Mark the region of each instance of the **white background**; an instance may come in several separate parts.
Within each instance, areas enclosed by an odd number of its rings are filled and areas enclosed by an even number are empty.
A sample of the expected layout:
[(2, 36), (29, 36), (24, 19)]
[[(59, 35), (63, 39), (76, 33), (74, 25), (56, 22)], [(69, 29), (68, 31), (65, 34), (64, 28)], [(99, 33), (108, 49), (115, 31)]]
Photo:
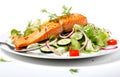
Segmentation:
[[(98, 26), (107, 28), (113, 32), (115, 37), (118, 39), (120, 38), (120, 34), (119, 36), (120, 31), (118, 27), (119, 27), (120, 10), (119, 7), (120, 7), (119, 0), (0, 0), (0, 35), (2, 35), (7, 32), (14, 28), (16, 29), (23, 30), (27, 25), (28, 21), (32, 20), (33, 21), (38, 18), (45, 19), (47, 18), (42, 14), (41, 14), (40, 10), (45, 8), (53, 12), (59, 13), (61, 10), (62, 5), (71, 6), (72, 6), (72, 12), (79, 13), (83, 14), (84, 15), (88, 18), (88, 22), (93, 23)], [(95, 58), (86, 59), (74, 60), (52, 60), (38, 59), (25, 57), (16, 55), (0, 50), (0, 57), (2, 57), (8, 60), (11, 60), (11, 62), (6, 62), (4, 63), (0, 62), (0, 77), (48, 77), (48, 76), (53, 77), (120, 77), (120, 72), (119, 74), (120, 69), (119, 64), (120, 66), (120, 52), (118, 51), (112, 54)], [(71, 72), (68, 70), (72, 68), (76, 69), (75, 68), (79, 69), (79, 73), (73, 74), (69, 73)]]

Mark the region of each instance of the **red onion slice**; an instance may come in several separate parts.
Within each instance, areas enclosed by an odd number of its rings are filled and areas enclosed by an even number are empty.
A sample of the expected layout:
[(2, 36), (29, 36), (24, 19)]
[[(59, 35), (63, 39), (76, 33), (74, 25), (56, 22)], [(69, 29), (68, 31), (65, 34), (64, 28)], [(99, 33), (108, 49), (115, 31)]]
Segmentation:
[(63, 38), (67, 38), (71, 36), (74, 32), (74, 27), (71, 32), (66, 36), (61, 36), (63, 35), (59, 34), (59, 37)]
[(80, 30), (83, 35), (84, 35), (85, 39), (84, 45), (80, 48), (80, 52), (81, 51), (85, 48), (87, 44), (89, 39), (85, 33), (81, 30)]
[(56, 38), (52, 41), (48, 43), (51, 44), (52, 44), (56, 42), (57, 40), (57, 38)]
[(118, 48), (118, 46), (107, 46), (109, 47), (101, 48), (101, 50), (110, 50)]
[(46, 44), (47, 48), (57, 55), (60, 56), (61, 56), (61, 54), (50, 48), (49, 41), (47, 41)]

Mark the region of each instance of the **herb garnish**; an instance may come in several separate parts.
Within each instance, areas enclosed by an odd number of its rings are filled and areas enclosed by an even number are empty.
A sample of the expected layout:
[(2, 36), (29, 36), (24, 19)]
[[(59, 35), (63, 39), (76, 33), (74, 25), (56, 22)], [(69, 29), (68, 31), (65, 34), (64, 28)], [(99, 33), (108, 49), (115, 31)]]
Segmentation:
[(0, 58), (0, 62), (11, 62), (3, 58)]
[(78, 69), (71, 69), (69, 70), (72, 74), (77, 73), (80, 71)]
[(11, 32), (10, 38), (13, 38), (17, 36), (21, 36), (21, 32), (15, 29), (12, 29)]
[(45, 9), (42, 9), (41, 12), (49, 14), (49, 20), (51, 21), (52, 20), (56, 20), (57, 17), (59, 17), (55, 14), (49, 12)]
[(62, 14), (62, 16), (58, 16), (57, 14), (49, 12), (45, 9), (42, 9), (41, 12), (46, 13), (49, 15), (49, 21), (54, 21), (59, 22), (58, 18), (61, 17), (62, 18), (66, 16), (69, 16), (71, 13), (70, 12), (72, 8), (73, 7), (66, 7), (65, 5), (62, 7), (63, 11), (61, 14)]
[(36, 20), (33, 24), (31, 20), (30, 22), (29, 20), (28, 25), (25, 31), (24, 32), (24, 36), (26, 36), (32, 33), (36, 30), (40, 30), (41, 20), (40, 19), (36, 19)]
[(33, 24), (32, 21), (29, 21), (27, 26), (25, 30), (24, 29), (24, 33), (22, 33), (19, 31), (15, 29), (12, 29), (11, 32), (10, 38), (13, 38), (17, 36), (17, 37), (22, 36), (26, 36), (32, 33), (36, 30), (39, 30), (40, 32), (41, 25), (40, 27), (41, 23), (41, 20), (40, 19), (36, 19), (36, 20)]
[(62, 8), (63, 8), (63, 10), (62, 14), (65, 15), (69, 16), (71, 13), (70, 12), (72, 8), (73, 7), (69, 7), (69, 8), (64, 5)]

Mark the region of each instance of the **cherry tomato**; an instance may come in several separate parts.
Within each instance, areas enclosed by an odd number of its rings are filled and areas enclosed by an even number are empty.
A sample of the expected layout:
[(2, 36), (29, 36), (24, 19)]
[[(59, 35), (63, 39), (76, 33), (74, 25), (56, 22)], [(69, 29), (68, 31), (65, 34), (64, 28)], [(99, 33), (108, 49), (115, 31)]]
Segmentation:
[(108, 45), (116, 45), (117, 44), (117, 40), (113, 39), (109, 39), (107, 42)]
[(80, 55), (79, 50), (69, 50), (69, 56), (79, 56)]

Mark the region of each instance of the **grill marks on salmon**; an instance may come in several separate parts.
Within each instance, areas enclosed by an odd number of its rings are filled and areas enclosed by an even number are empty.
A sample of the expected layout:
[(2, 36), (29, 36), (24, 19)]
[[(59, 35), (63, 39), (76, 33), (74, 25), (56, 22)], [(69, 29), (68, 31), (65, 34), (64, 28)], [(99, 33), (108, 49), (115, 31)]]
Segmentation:
[(83, 26), (87, 24), (88, 22), (87, 23), (87, 18), (84, 16), (80, 14), (72, 14), (68, 16), (64, 16), (58, 17), (58, 22), (50, 21), (52, 22), (47, 22), (41, 26), (41, 29), (39, 30), (34, 31), (33, 33), (25, 37), (18, 37), (14, 38), (14, 41), (13, 41), (15, 45), (16, 49), (21, 49), (19, 48), (25, 47), (31, 44), (45, 40), (49, 39), (49, 37), (53, 35), (57, 36), (58, 35), (64, 31), (66, 32), (70, 32), (72, 29), (74, 25), (74, 24), (78, 24)]

